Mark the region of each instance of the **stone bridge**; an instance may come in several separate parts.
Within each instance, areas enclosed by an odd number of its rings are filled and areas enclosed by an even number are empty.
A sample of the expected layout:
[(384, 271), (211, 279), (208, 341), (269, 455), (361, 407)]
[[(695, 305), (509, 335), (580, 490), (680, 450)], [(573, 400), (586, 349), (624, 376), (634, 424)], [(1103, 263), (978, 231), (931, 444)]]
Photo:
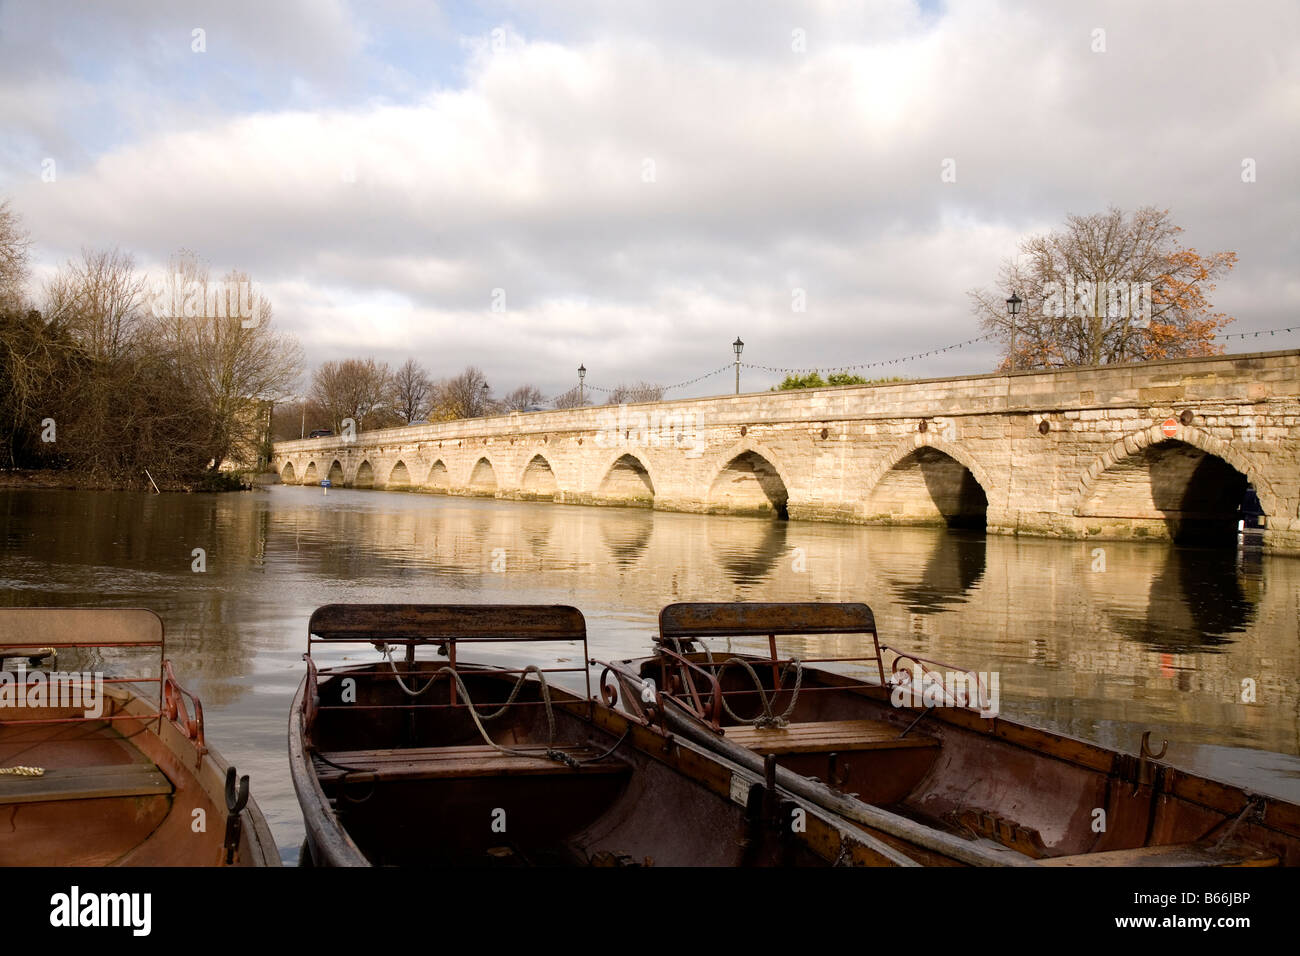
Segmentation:
[(1262, 543), (1267, 550), (1300, 553), (1300, 349), (1054, 371), (1037, 371), (502, 415), (275, 444), (273, 464), (285, 484), (317, 484), (326, 477), (338, 486), (838, 521), (986, 527), (989, 532), (1074, 537), (1145, 537), (1235, 542), (1238, 508), (1250, 485), (1265, 516)]

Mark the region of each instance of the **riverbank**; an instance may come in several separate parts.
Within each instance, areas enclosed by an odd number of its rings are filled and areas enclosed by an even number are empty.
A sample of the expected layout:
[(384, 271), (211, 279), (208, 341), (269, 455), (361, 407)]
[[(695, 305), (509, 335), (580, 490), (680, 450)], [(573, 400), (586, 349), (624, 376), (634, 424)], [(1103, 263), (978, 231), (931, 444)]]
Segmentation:
[[(53, 489), (107, 491), (155, 491), (155, 486), (148, 476), (141, 475), (138, 479), (129, 479), (76, 470), (45, 469), (0, 470), (0, 488)], [(159, 492), (175, 492), (186, 493), (235, 491), (248, 490), (275, 479), (275, 475), (264, 475), (243, 471), (225, 471), (214, 474), (206, 474), (180, 479), (156, 478), (156, 487)]]

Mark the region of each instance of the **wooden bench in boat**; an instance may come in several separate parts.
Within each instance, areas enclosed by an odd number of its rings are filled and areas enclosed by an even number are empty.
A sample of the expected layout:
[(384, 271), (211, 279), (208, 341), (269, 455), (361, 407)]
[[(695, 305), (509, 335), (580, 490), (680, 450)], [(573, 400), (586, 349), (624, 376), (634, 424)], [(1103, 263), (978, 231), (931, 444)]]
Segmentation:
[(1204, 844), (1170, 844), (1039, 859), (1039, 865), (1061, 867), (1126, 867), (1137, 866), (1172, 867), (1278, 866), (1280, 861), (1277, 856), (1259, 848), (1241, 844), (1231, 844), (1220, 847)]
[(628, 774), (632, 768), (624, 762), (616, 759), (592, 760), (601, 754), (596, 749), (564, 747), (564, 752), (580, 761), (594, 761), (575, 768), (545, 756), (545, 747), (534, 745), (510, 745), (510, 749), (527, 753), (504, 753), (488, 745), (361, 750), (322, 753), (316, 761), (317, 775), (322, 784), (339, 782), (346, 776), (349, 783), (357, 782), (401, 780), (406, 781), (434, 779), (508, 775), (587, 774)]
[(128, 764), (48, 769), (40, 776), (0, 775), (0, 805), (122, 797), (164, 795), (173, 793), (173, 786), (166, 776), (152, 763), (132, 763)]
[(862, 719), (818, 722), (796, 722), (783, 727), (760, 728), (749, 726), (727, 726), (724, 735), (726, 740), (761, 754), (781, 755), (803, 753), (849, 752), (938, 746), (938, 739), (920, 734), (910, 734), (900, 738), (900, 728), (885, 721)]

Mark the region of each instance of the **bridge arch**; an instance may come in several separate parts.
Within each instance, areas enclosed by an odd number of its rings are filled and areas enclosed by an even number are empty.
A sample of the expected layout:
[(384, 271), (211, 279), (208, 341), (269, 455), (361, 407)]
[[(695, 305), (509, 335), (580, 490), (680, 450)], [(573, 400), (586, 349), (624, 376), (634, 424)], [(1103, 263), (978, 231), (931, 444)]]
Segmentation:
[(296, 479), (294, 467), (292, 460), (285, 463), (281, 473), (281, 482), (287, 484), (296, 483)]
[(362, 462), (358, 468), (353, 481), (354, 488), (373, 488), (375, 483), (375, 475), (374, 468), (368, 459)]
[(449, 470), (443, 459), (439, 458), (431, 465), (425, 483), (426, 487), (437, 490), (449, 490), (451, 486)]
[(498, 482), (495, 469), (488, 457), (482, 455), (475, 463), (470, 472), (468, 480), (468, 488), (473, 493), (488, 495), (494, 495), (498, 488)]
[(783, 476), (787, 472), (777, 463), (775, 455), (758, 443), (742, 442), (734, 445), (721, 455), (714, 456), (710, 472), (713, 476), (706, 497), (708, 510), (747, 513), (770, 514), (781, 519), (788, 518), (789, 485)]
[(530, 458), (522, 471), (518, 485), (522, 494), (526, 497), (549, 500), (553, 499), (558, 490), (558, 482), (550, 463), (542, 454), (537, 453)]
[(986, 526), (992, 482), (987, 470), (962, 447), (928, 432), (916, 432), (894, 445), (869, 474), (864, 489), (864, 507), (867, 517), (888, 515), (906, 522), (925, 523), (941, 521), (949, 526), (982, 527)]
[(399, 460), (393, 466), (385, 483), (385, 487), (398, 489), (410, 487), (410, 472), (403, 460)]
[(331, 464), (326, 478), (335, 486), (341, 486), (345, 484), (344, 470), (339, 460), (335, 459)]
[(1118, 509), (1129, 519), (1145, 517), (1168, 526), (1171, 538), (1235, 531), (1237, 509), (1247, 482), (1254, 488), (1262, 511), (1272, 519), (1286, 518), (1276, 495), (1252, 458), (1227, 442), (1193, 426), (1179, 424), (1174, 435), (1166, 435), (1158, 423), (1126, 435), (1091, 462), (1082, 475), (1069, 510), (1077, 519), (1105, 519)]
[(317, 468), (315, 461), (310, 461), (303, 476), (303, 484), (315, 484), (319, 479)]
[(604, 462), (603, 467), (597, 472), (601, 477), (597, 492), (598, 497), (611, 501), (653, 506), (656, 485), (648, 465), (642, 456), (628, 450), (620, 450)]

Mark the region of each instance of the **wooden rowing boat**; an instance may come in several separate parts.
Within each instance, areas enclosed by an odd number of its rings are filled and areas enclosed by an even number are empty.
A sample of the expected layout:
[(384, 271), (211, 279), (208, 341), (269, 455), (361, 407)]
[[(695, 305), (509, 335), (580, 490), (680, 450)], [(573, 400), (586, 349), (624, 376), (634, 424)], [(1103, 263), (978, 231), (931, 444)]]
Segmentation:
[[(562, 684), (589, 687), (585, 623), (577, 608), (558, 606), (329, 605), (315, 610), (309, 624), (307, 671), (290, 712), (289, 761), (306, 828), (305, 864), (336, 866), (403, 865), (483, 866), (570, 865), (914, 864), (910, 858), (813, 804), (795, 799), (768, 778), (636, 720)], [(509, 647), (522, 661), (538, 660), (542, 641), (567, 646), (567, 660), (552, 666), (494, 666), (490, 661), (469, 664), (459, 657), (466, 644), (493, 658)], [(379, 652), (369, 664), (355, 662), (358, 644)]]
[[(610, 664), (601, 679), (603, 698), (641, 721), (689, 738), (750, 769), (775, 759), (779, 785), (844, 817), (923, 862), (938, 864), (1030, 863), (1051, 866), (1264, 866), (1300, 864), (1300, 806), (1185, 771), (1162, 760), (1145, 735), (1136, 756), (996, 716), (987, 676), (959, 670), (881, 645), (870, 608), (863, 604), (692, 603), (670, 605), (661, 611), (655, 656)], [(803, 657), (778, 651), (778, 641), (799, 644)], [(856, 654), (834, 656), (826, 648), (860, 648)], [(728, 649), (711, 649), (721, 639)]]
[[(201, 703), (178, 683), (165, 653), (163, 622), (150, 610), (132, 609), (0, 608), (0, 775), (0, 864), (26, 866), (279, 866), (279, 856), (267, 824), (249, 793), (247, 776), (237, 783), (235, 770), (205, 741)], [(115, 677), (103, 677), (105, 661), (113, 660)], [(146, 696), (143, 688), (156, 683), (157, 696)], [(146, 669), (139, 674), (117, 669), (142, 665)]]

